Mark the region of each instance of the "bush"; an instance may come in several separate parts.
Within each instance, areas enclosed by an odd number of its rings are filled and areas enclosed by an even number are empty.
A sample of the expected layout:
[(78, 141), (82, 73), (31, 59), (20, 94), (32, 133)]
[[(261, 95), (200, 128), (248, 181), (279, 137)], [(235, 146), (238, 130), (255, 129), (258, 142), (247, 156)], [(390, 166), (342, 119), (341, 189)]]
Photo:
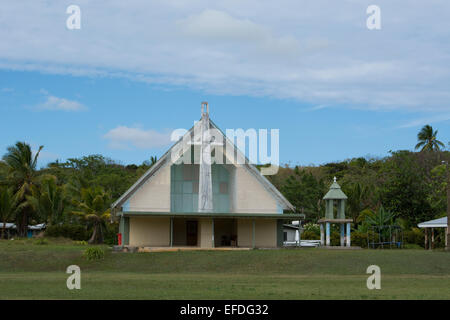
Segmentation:
[(301, 235), (301, 239), (306, 240), (320, 240), (320, 234), (318, 234), (312, 231), (303, 231)]
[(51, 237), (62, 237), (69, 238), (73, 240), (77, 240), (79, 241), (83, 240), (85, 241), (89, 239), (89, 235), (85, 227), (81, 225), (71, 225), (68, 224), (64, 225), (54, 225), (48, 226), (46, 230), (45, 235)]
[(317, 234), (320, 238), (320, 228), (319, 224), (308, 223), (303, 226), (304, 232), (311, 232)]
[(415, 244), (405, 244), (404, 247), (404, 249), (422, 249), (423, 247), (419, 245)]
[(47, 245), (49, 243), (47, 239), (43, 238), (40, 238), (36, 240), (35, 239), (34, 244), (39, 245)]
[(117, 234), (119, 231), (119, 227), (118, 223), (111, 223), (113, 224), (107, 223), (106, 226), (106, 230), (104, 230), (104, 243), (108, 245), (116, 245), (117, 243)]
[(81, 241), (76, 241), (75, 244), (80, 245), (88, 245), (88, 242), (83, 240)]
[(354, 231), (351, 234), (351, 245), (354, 246), (358, 246), (362, 248), (367, 248), (368, 246), (368, 235), (366, 232)]
[(413, 228), (410, 230), (404, 231), (403, 236), (404, 242), (406, 242), (408, 244), (413, 244), (418, 245), (422, 247), (424, 247), (424, 232), (418, 228)]
[(90, 247), (86, 249), (83, 254), (83, 257), (87, 259), (88, 261), (99, 260), (104, 258), (105, 253), (103, 249), (99, 247)]
[(331, 233), (330, 238), (331, 246), (340, 246), (340, 233), (336, 231), (332, 232)]

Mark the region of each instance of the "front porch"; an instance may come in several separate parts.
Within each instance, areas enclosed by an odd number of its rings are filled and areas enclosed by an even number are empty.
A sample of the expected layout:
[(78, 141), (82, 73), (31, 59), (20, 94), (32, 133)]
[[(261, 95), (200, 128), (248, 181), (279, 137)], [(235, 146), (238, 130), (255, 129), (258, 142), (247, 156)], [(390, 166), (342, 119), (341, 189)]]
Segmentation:
[(173, 213), (165, 212), (161, 213), (147, 212), (126, 212), (121, 215), (120, 231), (123, 246), (135, 247), (150, 251), (172, 248), (176, 251), (180, 250), (221, 248), (225, 249), (238, 248), (274, 248), (283, 246), (283, 232), (282, 228), (284, 220), (302, 219), (304, 215), (296, 214), (264, 214), (224, 213)]

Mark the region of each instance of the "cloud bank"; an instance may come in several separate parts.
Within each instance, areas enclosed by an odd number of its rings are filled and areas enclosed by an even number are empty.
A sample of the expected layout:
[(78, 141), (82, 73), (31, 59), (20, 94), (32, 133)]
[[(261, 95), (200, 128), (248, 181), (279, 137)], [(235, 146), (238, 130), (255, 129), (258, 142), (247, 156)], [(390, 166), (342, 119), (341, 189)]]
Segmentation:
[[(67, 30), (66, 25), (66, 7), (73, 3), (66, 1), (29, 0), (25, 1), (6, 0), (2, 2), (0, 37), (0, 68), (10, 70), (29, 70), (78, 76), (105, 76), (124, 77), (153, 84), (182, 86), (219, 94), (266, 96), (284, 99), (293, 99), (313, 105), (338, 105), (342, 107), (379, 110), (423, 111), (446, 114), (450, 111), (450, 21), (448, 17), (450, 2), (443, 0), (403, 0), (399, 1), (377, 0), (381, 10), (382, 30), (372, 32), (366, 28), (366, 9), (373, 2), (364, 0), (314, 1), (219, 0), (213, 2), (204, 0), (146, 1), (142, 0), (76, 1), (81, 9), (81, 30)], [(77, 108), (68, 101), (61, 101), (54, 97), (52, 101), (47, 101), (49, 108)]]
[(145, 130), (140, 128), (123, 126), (119, 126), (113, 129), (112, 129), (105, 134), (103, 138), (109, 140), (109, 147), (113, 149), (130, 149), (130, 147), (134, 147), (140, 149), (151, 149), (165, 146), (171, 143), (170, 138), (170, 133), (164, 133), (158, 132), (154, 130)]

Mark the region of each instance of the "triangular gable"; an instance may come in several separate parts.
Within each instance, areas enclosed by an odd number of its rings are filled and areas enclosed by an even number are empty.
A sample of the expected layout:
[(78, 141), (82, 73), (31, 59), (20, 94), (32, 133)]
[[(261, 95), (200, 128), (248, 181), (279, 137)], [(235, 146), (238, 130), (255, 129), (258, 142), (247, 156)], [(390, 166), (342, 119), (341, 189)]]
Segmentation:
[[(199, 120), (182, 138), (180, 138), (176, 143), (172, 145), (166, 153), (143, 175), (116, 201), (112, 205), (113, 212), (121, 206), (144, 184), (148, 182), (152, 177), (156, 175), (159, 170), (168, 164), (172, 164), (173, 160), (177, 160), (183, 154), (177, 150), (183, 150), (183, 141), (188, 136), (192, 136), (200, 122)], [(243, 164), (241, 164), (277, 201), (277, 203), (281, 204), (283, 209), (295, 211), (294, 206), (281, 194), (265, 176), (263, 176), (257, 168), (249, 162), (247, 158), (237, 147), (220, 129), (211, 119), (210, 122), (210, 127), (214, 128), (222, 135), (224, 143), (226, 144), (224, 154), (228, 159), (230, 156), (230, 150), (233, 150), (233, 162), (234, 160), (234, 153)], [(175, 159), (172, 159), (172, 152), (177, 152)]]

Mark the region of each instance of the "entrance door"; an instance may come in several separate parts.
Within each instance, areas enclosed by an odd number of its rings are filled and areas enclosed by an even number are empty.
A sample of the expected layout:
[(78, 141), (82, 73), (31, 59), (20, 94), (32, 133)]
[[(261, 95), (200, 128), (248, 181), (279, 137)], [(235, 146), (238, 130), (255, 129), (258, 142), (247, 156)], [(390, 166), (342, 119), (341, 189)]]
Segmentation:
[(186, 242), (188, 246), (196, 246), (197, 244), (198, 221), (186, 221)]

